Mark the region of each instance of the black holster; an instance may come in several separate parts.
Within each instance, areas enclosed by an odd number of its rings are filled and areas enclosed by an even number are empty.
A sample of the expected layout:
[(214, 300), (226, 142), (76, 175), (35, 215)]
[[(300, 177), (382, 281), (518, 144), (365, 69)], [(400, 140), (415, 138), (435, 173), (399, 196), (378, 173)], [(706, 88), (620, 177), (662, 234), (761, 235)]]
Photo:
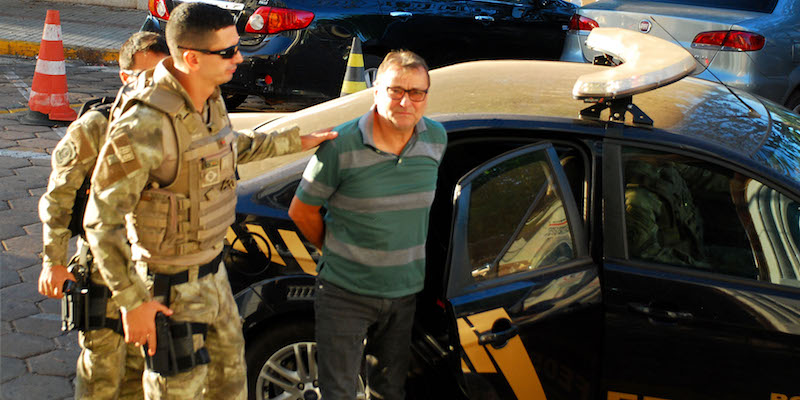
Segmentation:
[(62, 317), (62, 331), (78, 330), (83, 332), (106, 328), (111, 329), (119, 334), (123, 334), (121, 319), (106, 318), (106, 310), (108, 299), (112, 296), (110, 291), (105, 285), (98, 285), (91, 282), (88, 265), (84, 266), (73, 260), (67, 269), (76, 277), (76, 281), (67, 280), (64, 285), (64, 296), (61, 303)]
[(156, 334), (156, 351), (154, 356), (148, 356), (148, 344), (144, 344), (146, 368), (167, 377), (191, 370), (195, 366), (210, 363), (210, 358), (205, 347), (195, 352), (192, 334), (203, 334), (205, 339), (207, 332), (207, 324), (174, 321), (160, 312), (155, 316)]

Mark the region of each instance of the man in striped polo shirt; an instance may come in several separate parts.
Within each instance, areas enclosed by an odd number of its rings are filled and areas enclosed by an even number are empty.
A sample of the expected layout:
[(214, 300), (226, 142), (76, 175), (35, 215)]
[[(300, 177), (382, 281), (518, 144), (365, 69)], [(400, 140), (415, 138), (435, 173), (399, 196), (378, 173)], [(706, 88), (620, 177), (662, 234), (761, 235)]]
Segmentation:
[[(426, 63), (417, 55), (408, 51), (395, 51), (388, 54), (378, 69), (374, 92), (374, 105), (364, 116), (337, 127), (338, 138), (323, 144), (310, 161), (288, 212), (306, 238), (323, 250), (318, 267), (319, 276), (315, 307), (320, 389), (325, 400), (351, 400), (355, 399), (364, 341), (367, 337), (367, 352), (378, 360), (367, 372), (370, 391), (381, 399), (404, 399), (404, 385), (409, 363), (409, 347), (417, 293), (423, 289), (425, 272), (425, 250), (430, 208), (436, 188), (437, 173), (446, 145), (446, 132), (441, 124), (424, 117), (430, 83)], [(324, 219), (318, 212), (323, 205), (328, 209)]]

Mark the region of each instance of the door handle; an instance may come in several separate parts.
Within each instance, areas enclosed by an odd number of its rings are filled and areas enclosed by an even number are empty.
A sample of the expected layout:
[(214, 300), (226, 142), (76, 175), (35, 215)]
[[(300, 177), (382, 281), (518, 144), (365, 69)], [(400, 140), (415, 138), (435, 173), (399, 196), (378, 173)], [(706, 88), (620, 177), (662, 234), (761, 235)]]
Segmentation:
[(477, 21), (484, 22), (494, 22), (494, 18), (491, 16), (482, 15), (478, 15), (473, 18)]
[(629, 310), (635, 313), (640, 314), (659, 321), (671, 321), (673, 322), (690, 320), (694, 318), (693, 314), (689, 312), (674, 311), (638, 303), (628, 303)]
[(504, 318), (496, 321), (493, 325), (492, 330), (478, 334), (478, 344), (483, 346), (489, 344), (498, 349), (504, 347), (511, 338), (518, 335), (519, 329), (517, 325), (513, 324), (510, 320)]
[(394, 11), (390, 12), (390, 14), (391, 17), (402, 18), (409, 18), (413, 16), (414, 15), (410, 12), (400, 11)]

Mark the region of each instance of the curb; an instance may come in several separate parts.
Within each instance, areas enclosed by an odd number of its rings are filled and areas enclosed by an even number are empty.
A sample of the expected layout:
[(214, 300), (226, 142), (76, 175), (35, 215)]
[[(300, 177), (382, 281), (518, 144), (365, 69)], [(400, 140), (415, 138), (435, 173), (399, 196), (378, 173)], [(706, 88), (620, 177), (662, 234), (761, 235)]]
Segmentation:
[[(90, 64), (116, 64), (119, 56), (119, 51), (115, 49), (99, 49), (76, 46), (64, 46), (64, 55), (65, 59), (80, 60)], [(10, 55), (34, 58), (38, 56), (39, 52), (40, 43), (0, 39), (0, 55)]]

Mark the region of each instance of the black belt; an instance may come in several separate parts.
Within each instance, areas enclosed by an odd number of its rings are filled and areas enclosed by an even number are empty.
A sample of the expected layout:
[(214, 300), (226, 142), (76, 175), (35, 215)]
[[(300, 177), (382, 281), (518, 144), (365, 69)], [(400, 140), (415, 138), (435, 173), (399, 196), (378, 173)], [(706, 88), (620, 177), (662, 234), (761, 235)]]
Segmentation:
[[(165, 296), (165, 305), (169, 306), (169, 300), (170, 290), (173, 285), (177, 285), (189, 282), (189, 269), (175, 274), (170, 274), (152, 273), (154, 286), (153, 287), (153, 292), (155, 296)], [(220, 253), (211, 261), (200, 266), (198, 270), (198, 280), (209, 274), (215, 274), (218, 270), (224, 253)]]

